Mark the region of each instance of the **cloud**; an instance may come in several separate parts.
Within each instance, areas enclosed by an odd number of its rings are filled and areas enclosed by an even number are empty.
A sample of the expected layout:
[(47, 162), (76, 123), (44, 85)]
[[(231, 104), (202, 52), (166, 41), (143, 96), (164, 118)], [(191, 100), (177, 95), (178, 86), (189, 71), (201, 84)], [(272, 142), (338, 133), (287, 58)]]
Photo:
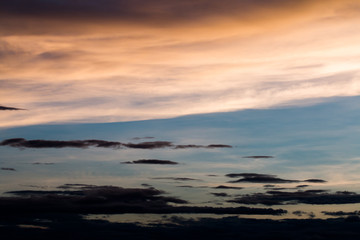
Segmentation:
[(243, 204), (254, 204), (273, 205), (296, 204), (302, 203), (307, 204), (321, 205), (330, 204), (339, 204), (356, 203), (360, 203), (360, 194), (344, 194), (343, 192), (329, 193), (328, 190), (309, 190), (305, 191), (288, 192), (278, 191), (268, 191), (265, 193), (256, 193), (249, 195), (245, 195), (241, 197), (228, 201)]
[(308, 180), (304, 180), (304, 182), (317, 183), (326, 183), (327, 181), (320, 179), (306, 179)]
[[(289, 4), (286, 0), (270, 0), (266, 1), (260, 0), (255, 1), (245, 0), (225, 0), (220, 2), (215, 0), (185, 0), (181, 1), (171, 0), (152, 0), (151, 2), (144, 0), (129, 1), (125, 0), (104, 0), (100, 2), (92, 0), (88, 1), (82, 0), (78, 1), (64, 0), (60, 2), (56, 1), (30, 0), (16, 0), (9, 2), (4, 0), (0, 4), (0, 15), (12, 19), (27, 19), (31, 27), (36, 22), (46, 20), (54, 24), (74, 22), (75, 25), (88, 22), (94, 24), (97, 22), (102, 25), (104, 24), (119, 23), (161, 26), (176, 26), (180, 24), (185, 24), (189, 25), (194, 22), (201, 22), (214, 19), (219, 20), (224, 19), (234, 18), (240, 22), (259, 22), (259, 20), (273, 20), (277, 14), (282, 14), (289, 18), (289, 10), (295, 16), (300, 14), (306, 9), (316, 7), (320, 4), (315, 4), (309, 0), (304, 0)], [(19, 26), (13, 23), (12, 27), (19, 31)], [(42, 33), (37, 27), (33, 31), (36, 33)], [(329, 0), (329, 6), (336, 1)], [(298, 9), (297, 13), (294, 9)]]
[(2, 168), (1, 169), (1, 170), (12, 171), (17, 171), (13, 168), (10, 168), (4, 167)]
[(79, 184), (68, 184), (58, 187), (67, 189), (68, 190), (54, 191), (33, 191), (27, 190), (6, 192), (12, 197), (0, 197), (0, 209), (3, 214), (28, 213), (40, 213), (55, 212), (88, 214), (93, 213), (155, 213), (204, 213), (227, 214), (250, 214), (273, 215), (280, 215), (287, 212), (281, 209), (237, 207), (233, 208), (220, 208), (204, 206), (200, 207), (178, 206), (172, 206), (168, 203), (186, 204), (187, 201), (174, 197), (162, 196), (165, 192), (152, 188), (124, 188), (112, 186), (98, 186)]
[(213, 195), (217, 197), (227, 197), (230, 196), (226, 193), (210, 193)]
[[(249, 182), (254, 183), (290, 183), (305, 182), (320, 183), (324, 183), (328, 181), (326, 181), (321, 179), (317, 179), (297, 180), (285, 179), (279, 178), (275, 175), (266, 174), (250, 173), (232, 173), (224, 175), (231, 178), (243, 177), (242, 178), (234, 181), (229, 181), (229, 183)], [(271, 187), (275, 187), (272, 185), (265, 185), (268, 187), (273, 186)], [(308, 185), (298, 185), (303, 187)]]
[(179, 163), (177, 162), (176, 162), (168, 160), (149, 159), (139, 159), (141, 160), (130, 161), (124, 162), (122, 163), (129, 164), (158, 164), (171, 165), (175, 165)]
[(242, 177), (241, 179), (233, 181), (229, 181), (229, 183), (249, 182), (256, 183), (288, 183), (301, 182), (298, 180), (293, 180), (277, 178), (276, 175), (263, 174), (251, 173), (230, 173), (232, 174), (227, 174), (226, 176), (231, 178)]
[(238, 189), (239, 190), (244, 188), (242, 187), (238, 187), (230, 186), (220, 185), (212, 188), (219, 189)]
[(151, 149), (162, 148), (171, 147), (175, 146), (170, 142), (166, 141), (154, 141), (156, 142), (151, 142), (133, 143), (127, 143), (122, 145), (129, 148), (142, 149)]
[(25, 109), (11, 107), (1, 106), (0, 105), (0, 110), (23, 110)]
[(327, 211), (323, 211), (320, 213), (326, 214), (324, 215), (335, 216), (352, 216), (356, 215), (354, 216), (360, 215), (360, 212), (358, 211), (349, 212), (337, 211), (333, 212)]
[(242, 158), (252, 158), (256, 159), (263, 158), (275, 158), (272, 156), (246, 156)]
[(67, 141), (45, 140), (28, 140), (21, 138), (12, 138), (14, 139), (9, 139), (5, 140), (0, 143), (0, 146), (8, 146), (22, 148), (63, 148), (67, 147), (82, 148), (87, 148), (91, 146), (94, 147), (118, 148), (119, 148), (124, 144), (122, 144), (118, 142), (112, 142), (100, 140), (77, 140)]
[(231, 148), (233, 147), (229, 145), (219, 144), (211, 144), (206, 146), (202, 145), (195, 145), (191, 144), (189, 145), (178, 145), (174, 148), (179, 149), (196, 148)]
[(228, 145), (217, 144), (213, 144), (205, 146), (199, 145), (175, 145), (171, 142), (167, 141), (154, 141), (150, 142), (130, 143), (124, 143), (111, 141), (99, 140), (72, 140), (68, 141), (50, 140), (27, 140), (23, 138), (13, 138), (11, 139), (7, 139), (0, 142), (0, 146), (8, 146), (20, 148), (64, 148), (68, 147), (79, 148), (98, 147), (105, 148), (112, 148), (117, 149), (122, 148), (145, 149), (174, 148), (172, 149), (193, 148), (192, 146), (196, 146), (196, 148), (232, 148)]

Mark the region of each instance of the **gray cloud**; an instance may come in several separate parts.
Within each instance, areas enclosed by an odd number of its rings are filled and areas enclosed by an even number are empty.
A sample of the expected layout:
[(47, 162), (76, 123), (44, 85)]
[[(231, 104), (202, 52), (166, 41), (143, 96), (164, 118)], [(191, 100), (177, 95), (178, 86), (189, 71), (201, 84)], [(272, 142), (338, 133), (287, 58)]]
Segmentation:
[(176, 162), (168, 160), (149, 159), (139, 159), (141, 160), (137, 160), (124, 162), (126, 164), (152, 164), (169, 165), (175, 165), (179, 163), (177, 162)]
[(244, 188), (242, 187), (238, 187), (230, 186), (220, 185), (213, 188), (218, 189), (236, 189), (239, 190)]
[[(315, 179), (299, 180), (285, 179), (279, 178), (275, 175), (266, 174), (250, 173), (229, 173), (231, 174), (226, 174), (227, 177), (234, 178), (242, 177), (243, 178), (237, 180), (231, 181), (228, 182), (231, 183), (248, 182), (255, 183), (289, 183), (306, 182), (319, 183), (323, 183), (327, 182), (327, 181), (320, 179)], [(272, 185), (267, 185), (268, 189)], [(299, 185), (302, 186), (308, 186), (306, 185)]]
[(232, 174), (228, 174), (225, 176), (232, 178), (241, 177), (243, 178), (233, 181), (229, 181), (229, 183), (249, 182), (256, 183), (290, 183), (299, 182), (299, 180), (293, 180), (277, 178), (276, 175), (263, 174), (251, 173), (230, 173)]
[(26, 109), (16, 108), (12, 107), (0, 106), (0, 110), (24, 110)]
[(308, 180), (304, 180), (304, 182), (317, 183), (326, 183), (327, 181), (320, 179), (306, 179)]
[(14, 168), (2, 167), (1, 170), (10, 171), (16, 171)]
[(353, 193), (349, 194), (341, 192), (330, 193), (326, 190), (313, 190), (290, 192), (276, 191), (272, 190), (265, 193), (256, 193), (249, 195), (247, 195), (228, 201), (243, 204), (254, 204), (273, 205), (296, 204), (300, 203), (321, 205), (328, 204), (339, 204), (356, 203), (360, 203), (360, 194)]

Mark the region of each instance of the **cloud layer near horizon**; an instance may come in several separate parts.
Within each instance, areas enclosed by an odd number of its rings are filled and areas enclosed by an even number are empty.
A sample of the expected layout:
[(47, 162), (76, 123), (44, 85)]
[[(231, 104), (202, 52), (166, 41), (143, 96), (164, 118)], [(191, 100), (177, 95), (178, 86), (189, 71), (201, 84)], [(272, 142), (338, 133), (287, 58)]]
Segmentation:
[(359, 2), (354, 0), (309, 1), (261, 0), (189, 1), (140, 0), (132, 1), (73, 1), (15, 0), (0, 2), (0, 92), (2, 104), (23, 107), (30, 111), (3, 111), (0, 127), (56, 122), (103, 122), (161, 118), (190, 114), (276, 106), (314, 98), (360, 95), (358, 66), (360, 51), (359, 45), (360, 35), (356, 29), (359, 23)]

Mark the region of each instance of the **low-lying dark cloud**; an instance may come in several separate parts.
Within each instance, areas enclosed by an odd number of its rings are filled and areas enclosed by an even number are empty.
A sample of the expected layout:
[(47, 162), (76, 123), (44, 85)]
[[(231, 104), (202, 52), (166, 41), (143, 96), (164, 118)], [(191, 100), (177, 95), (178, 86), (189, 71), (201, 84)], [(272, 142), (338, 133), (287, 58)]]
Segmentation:
[(230, 186), (220, 185), (213, 188), (218, 189), (234, 189), (239, 190), (244, 188), (242, 187), (238, 187)]
[(165, 141), (153, 141), (155, 142), (151, 142), (133, 143), (124, 143), (120, 145), (124, 146), (128, 148), (143, 149), (152, 149), (163, 148), (174, 147), (174, 146), (171, 142)]
[(360, 216), (360, 211), (347, 212), (341, 211), (337, 211), (333, 212), (329, 211), (322, 211), (321, 213), (325, 214), (323, 215), (336, 216)]
[(174, 148), (178, 149), (182, 149), (197, 148), (210, 148), (208, 149), (215, 148), (231, 148), (233, 147), (229, 145), (219, 144), (202, 145), (193, 145), (189, 144), (191, 145), (178, 145)]
[(227, 197), (230, 196), (226, 193), (210, 193), (213, 195), (217, 197)]
[(5, 140), (0, 143), (0, 146), (8, 146), (20, 148), (64, 148), (68, 147), (79, 148), (97, 147), (114, 148), (119, 148), (123, 145), (122, 144), (118, 142), (112, 142), (100, 140), (76, 140), (68, 141), (46, 140), (27, 140), (23, 138), (12, 138), (14, 139), (9, 139)]
[(17, 170), (13, 168), (3, 167), (2, 166), (1, 170), (11, 171), (15, 171)]
[(304, 182), (317, 183), (326, 183), (327, 181), (320, 179), (306, 179), (308, 180), (304, 180)]
[[(229, 183), (249, 182), (252, 183), (294, 183), (303, 182), (320, 183), (324, 183), (327, 181), (320, 179), (311, 179), (303, 180), (285, 179), (279, 178), (275, 175), (266, 174), (250, 173), (232, 173), (224, 175), (231, 178), (235, 178), (242, 177), (242, 178), (233, 181), (229, 181)], [(304, 185), (299, 185), (302, 186), (306, 186)], [(266, 185), (269, 186), (271, 185)]]
[(24, 109), (12, 107), (0, 106), (0, 110), (11, 110), (9, 111), (16, 110), (26, 110)]
[(229, 201), (242, 204), (254, 204), (273, 205), (296, 204), (302, 203), (309, 204), (323, 205), (326, 204), (339, 204), (356, 203), (360, 203), (360, 194), (353, 193), (349, 194), (341, 192), (331, 193), (326, 190), (311, 190), (291, 192), (277, 191), (272, 190), (265, 193), (256, 193), (248, 195), (245, 195)]
[(67, 141), (51, 140), (27, 140), (23, 138), (14, 138), (10, 139), (7, 139), (0, 142), (0, 146), (7, 146), (21, 148), (67, 148), (65, 147), (82, 148), (94, 147), (109, 148), (118, 149), (122, 148), (145, 149), (151, 149), (170, 148), (174, 149), (195, 148), (231, 148), (231, 145), (213, 144), (205, 146), (201, 145), (175, 145), (171, 142), (167, 141), (154, 141), (150, 142), (130, 143), (125, 143), (113, 141), (97, 140), (93, 139), (89, 140), (71, 140)]
[(256, 159), (263, 158), (275, 158), (272, 156), (262, 156), (258, 155), (260, 156), (246, 156), (242, 158), (252, 158)]
[(151, 164), (168, 165), (176, 165), (179, 163), (177, 162), (176, 162), (168, 160), (149, 159), (139, 159), (141, 160), (137, 160), (124, 162), (124, 164)]
[(301, 182), (298, 180), (294, 180), (284, 179), (276, 177), (276, 175), (263, 174), (251, 173), (231, 173), (233, 174), (228, 174), (225, 176), (232, 178), (242, 177), (243, 178), (233, 181), (229, 181), (229, 183), (249, 182), (254, 183), (290, 183)]
[(12, 197), (0, 197), (0, 211), (4, 214), (27, 213), (48, 213), (52, 212), (73, 213), (80, 213), (84, 214), (97, 213), (111, 214), (120, 213), (203, 213), (226, 214), (252, 214), (275, 215), (285, 214), (287, 212), (281, 209), (237, 207), (233, 208), (221, 208), (202, 206), (204, 207), (177, 206), (173, 206), (168, 203), (186, 204), (187, 201), (174, 197), (162, 196), (165, 192), (152, 188), (125, 188), (110, 186), (97, 186), (82, 184), (66, 184), (58, 188), (67, 190), (43, 191), (38, 191), (28, 190), (7, 192)]

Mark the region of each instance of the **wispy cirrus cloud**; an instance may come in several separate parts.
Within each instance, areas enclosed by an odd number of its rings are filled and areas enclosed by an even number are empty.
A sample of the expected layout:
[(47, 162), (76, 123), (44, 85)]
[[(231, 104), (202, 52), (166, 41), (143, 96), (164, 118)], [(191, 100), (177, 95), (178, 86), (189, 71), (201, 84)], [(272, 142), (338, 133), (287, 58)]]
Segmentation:
[(4, 1), (0, 3), (0, 64), (1, 73), (0, 93), (8, 105), (25, 106), (33, 111), (6, 112), (0, 127), (60, 122), (108, 122), (166, 118), (182, 115), (256, 108), (266, 108), (291, 103), (296, 105), (306, 99), (356, 95), (360, 94), (358, 60), (360, 34), (355, 31), (348, 31), (359, 25), (356, 10), (359, 2), (353, 0), (331, 0), (326, 2), (305, 0), (290, 3), (284, 0), (256, 1), (245, 0), (207, 1), (169, 1), (157, 0), (149, 2), (144, 0), (128, 1), (69, 1), (18, 0), (9, 2)]

